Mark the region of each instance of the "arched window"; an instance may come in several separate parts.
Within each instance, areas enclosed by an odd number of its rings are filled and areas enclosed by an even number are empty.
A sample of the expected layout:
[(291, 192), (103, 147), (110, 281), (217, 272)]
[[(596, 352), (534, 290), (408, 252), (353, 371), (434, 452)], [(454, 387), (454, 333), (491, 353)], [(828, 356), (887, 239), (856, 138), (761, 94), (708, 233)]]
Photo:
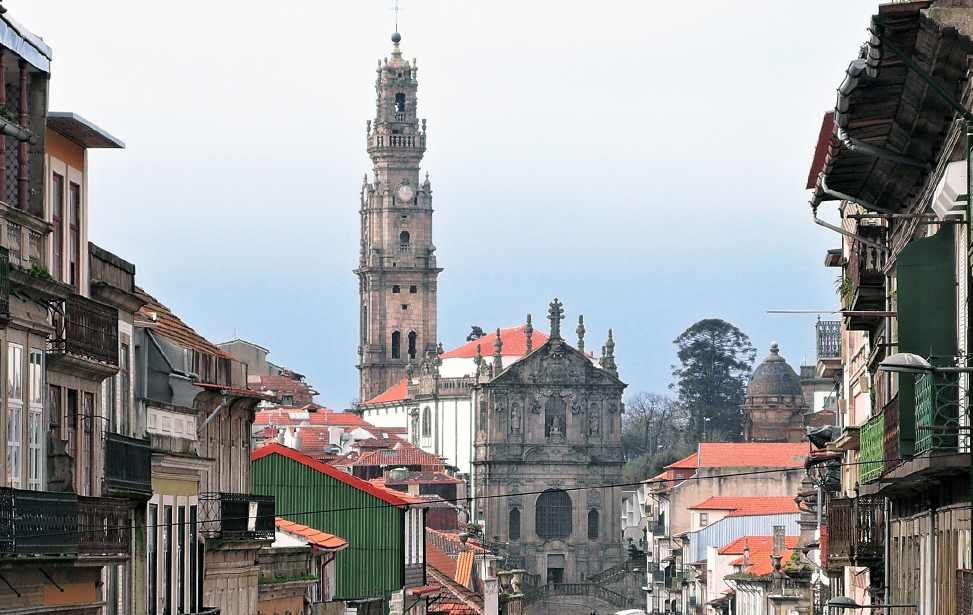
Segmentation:
[(399, 331), (393, 331), (391, 338), (391, 358), (396, 359), (400, 358), (400, 354), (401, 334)]
[(431, 411), (428, 406), (423, 409), (422, 422), (422, 437), (431, 437)]
[(405, 111), (405, 104), (406, 98), (404, 93), (400, 92), (395, 94), (395, 111), (400, 113)]
[(511, 540), (519, 540), (521, 536), (520, 519), (520, 510), (516, 508), (510, 510), (509, 514), (508, 535)]
[(591, 509), (588, 514), (587, 523), (587, 535), (589, 540), (597, 540), (599, 537), (599, 512), (595, 509)]
[(568, 538), (572, 532), (572, 502), (569, 494), (562, 490), (547, 490), (538, 497), (535, 512), (535, 525), (537, 536), (544, 540)]
[(409, 244), (410, 242), (410, 233), (407, 231), (402, 231), (400, 234), (400, 244)]
[(410, 359), (415, 359), (417, 351), (416, 349), (417, 345), (417, 333), (413, 331), (408, 334), (408, 353)]

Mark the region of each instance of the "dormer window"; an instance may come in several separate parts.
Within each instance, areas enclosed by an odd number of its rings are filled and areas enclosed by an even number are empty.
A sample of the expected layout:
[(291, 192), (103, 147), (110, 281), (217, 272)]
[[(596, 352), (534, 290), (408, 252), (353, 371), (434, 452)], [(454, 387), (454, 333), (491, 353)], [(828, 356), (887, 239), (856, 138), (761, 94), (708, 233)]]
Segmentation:
[(400, 92), (395, 94), (395, 112), (405, 112), (405, 94)]

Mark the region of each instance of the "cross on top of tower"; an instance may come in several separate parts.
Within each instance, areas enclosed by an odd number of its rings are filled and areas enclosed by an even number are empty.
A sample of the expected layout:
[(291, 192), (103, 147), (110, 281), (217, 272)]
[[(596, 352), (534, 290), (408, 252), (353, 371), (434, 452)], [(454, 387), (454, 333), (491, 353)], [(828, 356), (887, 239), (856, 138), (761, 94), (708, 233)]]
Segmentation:
[(389, 9), (394, 11), (394, 31), (391, 40), (397, 47), (399, 42), (401, 41), (401, 36), (398, 31), (398, 17), (399, 5), (398, 0), (395, 0), (395, 6)]
[(550, 337), (553, 339), (561, 339), (560, 330), (560, 323), (564, 318), (563, 303), (562, 305), (556, 297), (553, 302), (550, 304), (549, 315), (551, 330)]

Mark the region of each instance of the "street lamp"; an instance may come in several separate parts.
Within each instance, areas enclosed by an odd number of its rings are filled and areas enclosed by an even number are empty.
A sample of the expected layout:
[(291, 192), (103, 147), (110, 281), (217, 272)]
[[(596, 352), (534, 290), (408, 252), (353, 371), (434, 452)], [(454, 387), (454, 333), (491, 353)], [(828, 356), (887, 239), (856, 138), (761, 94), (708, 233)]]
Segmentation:
[(879, 363), (878, 370), (899, 373), (909, 373), (916, 374), (973, 373), (973, 367), (940, 367), (931, 365), (928, 360), (918, 355), (911, 353), (896, 353), (886, 358)]
[(910, 608), (917, 609), (917, 605), (913, 604), (886, 604), (864, 605), (859, 604), (849, 597), (843, 596), (838, 596), (827, 601), (825, 605), (830, 608), (841, 609), (880, 609), (889, 610), (893, 608)]

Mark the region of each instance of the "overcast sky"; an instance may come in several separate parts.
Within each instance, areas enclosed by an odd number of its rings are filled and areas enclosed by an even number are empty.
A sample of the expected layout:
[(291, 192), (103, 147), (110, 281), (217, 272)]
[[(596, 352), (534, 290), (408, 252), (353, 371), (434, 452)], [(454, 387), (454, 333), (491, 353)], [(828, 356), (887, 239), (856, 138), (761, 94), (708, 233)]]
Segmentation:
[[(700, 318), (724, 318), (751, 336), (761, 361), (773, 339), (793, 366), (814, 359), (813, 315), (771, 315), (767, 309), (836, 309), (835, 270), (822, 267), (826, 249), (839, 246), (839, 236), (812, 224), (804, 188), (822, 115), (834, 106), (836, 88), (863, 41), (875, 1), (755, 2), (473, 2), (404, 0), (399, 16), (403, 55), (418, 62), (419, 116), (428, 119), (428, 148), (422, 165), (432, 181), (439, 277), (439, 336), (446, 349), (460, 345), (474, 323), (488, 330), (522, 323), (528, 311), (545, 331), (547, 304), (557, 295), (565, 305), (571, 341), (579, 312), (585, 315), (587, 348), (598, 349), (613, 327), (620, 375), (636, 391), (666, 392), (676, 358), (672, 340)], [(365, 122), (374, 116), (376, 60), (391, 54), (392, 0), (252, 2), (5, 0), (10, 15), (53, 47), (50, 110), (76, 112), (126, 142), (127, 149), (90, 152), (90, 240), (137, 264), (137, 282), (214, 343), (240, 337), (271, 349), (269, 359), (306, 374), (325, 406), (345, 408), (357, 394), (357, 279), (359, 190), (371, 164), (365, 150)]]

